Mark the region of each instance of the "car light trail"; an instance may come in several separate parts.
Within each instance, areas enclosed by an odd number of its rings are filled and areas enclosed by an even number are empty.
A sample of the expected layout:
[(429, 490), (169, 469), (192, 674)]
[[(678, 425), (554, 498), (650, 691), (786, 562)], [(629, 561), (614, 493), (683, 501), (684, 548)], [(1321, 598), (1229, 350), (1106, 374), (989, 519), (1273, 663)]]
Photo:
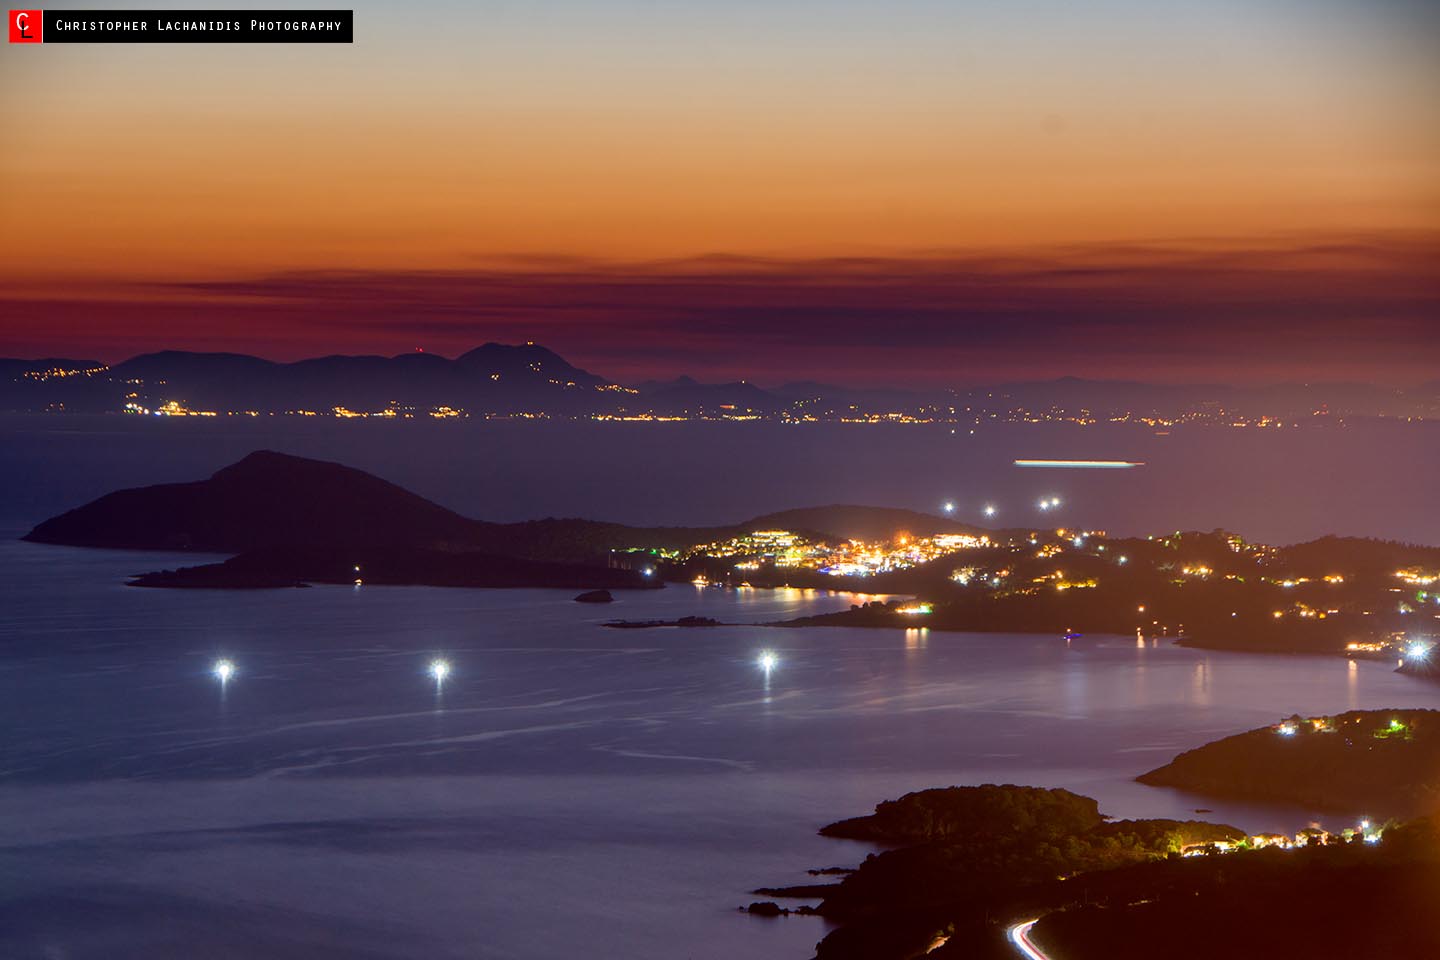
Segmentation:
[(1015, 466), (1041, 468), (1076, 469), (1126, 469), (1145, 465), (1145, 462), (1113, 460), (1062, 460), (1040, 459), (1018, 459), (1013, 461)]
[(1030, 929), (1038, 922), (1038, 918), (1011, 926), (1007, 933), (1008, 938), (1020, 953), (1030, 960), (1052, 960), (1035, 945), (1029, 938)]

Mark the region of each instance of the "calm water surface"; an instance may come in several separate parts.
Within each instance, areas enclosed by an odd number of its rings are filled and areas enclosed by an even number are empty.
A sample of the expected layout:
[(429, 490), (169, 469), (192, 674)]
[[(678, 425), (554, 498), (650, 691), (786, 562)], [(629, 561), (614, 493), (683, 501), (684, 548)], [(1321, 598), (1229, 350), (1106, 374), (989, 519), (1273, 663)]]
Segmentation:
[[(183, 562), (178, 558), (5, 543), (0, 554), (0, 956), (50, 958), (176, 957), (805, 958), (826, 929), (816, 918), (753, 919), (735, 912), (756, 885), (807, 882), (806, 868), (856, 863), (869, 847), (815, 836), (817, 826), (918, 787), (993, 781), (1069, 787), (1096, 797), (1115, 816), (1192, 816), (1196, 806), (1249, 830), (1292, 829), (1312, 819), (1305, 809), (1238, 807), (1135, 784), (1130, 779), (1190, 746), (1291, 713), (1437, 704), (1436, 687), (1395, 674), (1384, 664), (1210, 653), (1116, 638), (1085, 638), (1069, 645), (1057, 637), (741, 626), (623, 631), (601, 628), (603, 619), (707, 615), (744, 624), (846, 607), (854, 597), (801, 591), (725, 591), (675, 586), (600, 608), (572, 603), (568, 592), (326, 587), (257, 593), (150, 591), (122, 587), (122, 574)], [(224, 689), (207, 671), (216, 656), (234, 659), (239, 672)], [(424, 666), (442, 654), (455, 670), (438, 693)], [(780, 658), (768, 677), (755, 660), (767, 648)]]

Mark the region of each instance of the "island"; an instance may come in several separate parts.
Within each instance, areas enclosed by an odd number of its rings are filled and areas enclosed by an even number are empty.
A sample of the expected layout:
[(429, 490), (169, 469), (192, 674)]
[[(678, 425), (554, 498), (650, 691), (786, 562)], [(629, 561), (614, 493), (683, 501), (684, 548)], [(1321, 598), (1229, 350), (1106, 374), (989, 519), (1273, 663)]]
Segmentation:
[(643, 629), (661, 627), (679, 627), (684, 628), (718, 626), (722, 623), (712, 618), (697, 616), (685, 616), (671, 620), (662, 620), (658, 619), (634, 621), (630, 620), (615, 620), (605, 622), (602, 626), (619, 629)]

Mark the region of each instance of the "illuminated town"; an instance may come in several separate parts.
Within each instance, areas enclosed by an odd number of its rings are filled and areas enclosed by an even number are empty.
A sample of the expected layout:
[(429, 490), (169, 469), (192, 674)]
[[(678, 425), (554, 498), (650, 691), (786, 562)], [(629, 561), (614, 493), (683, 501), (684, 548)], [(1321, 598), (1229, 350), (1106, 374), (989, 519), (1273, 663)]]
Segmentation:
[[(955, 629), (1011, 629), (1047, 623), (1055, 631), (1130, 632), (1142, 638), (1173, 638), (1202, 645), (1255, 642), (1259, 635), (1292, 649), (1335, 653), (1361, 659), (1390, 660), (1407, 669), (1428, 671), (1440, 631), (1440, 592), (1432, 589), (1440, 570), (1414, 564), (1376, 573), (1370, 559), (1362, 567), (1343, 543), (1317, 550), (1256, 544), (1227, 533), (1185, 533), (1139, 538), (1112, 538), (1104, 531), (1067, 528), (989, 530), (955, 524), (954, 532), (898, 533), (887, 539), (838, 538), (786, 529), (756, 529), (697, 544), (634, 544), (611, 550), (610, 565), (644, 569), (662, 579), (713, 587), (826, 587), (913, 598), (869, 605), (851, 613), (858, 625), (886, 626), (923, 616), (929, 625)], [(1404, 556), (1405, 547), (1382, 547), (1387, 555)], [(1050, 499), (1034, 508), (1045, 513)]]

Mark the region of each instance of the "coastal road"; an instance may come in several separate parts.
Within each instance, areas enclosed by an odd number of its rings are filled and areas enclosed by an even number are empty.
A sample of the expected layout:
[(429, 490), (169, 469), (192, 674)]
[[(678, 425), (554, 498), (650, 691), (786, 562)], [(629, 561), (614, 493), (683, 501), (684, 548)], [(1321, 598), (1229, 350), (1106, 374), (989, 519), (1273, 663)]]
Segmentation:
[(1033, 943), (1028, 936), (1032, 927), (1038, 922), (1038, 918), (1013, 925), (1007, 931), (1008, 938), (1021, 954), (1029, 960), (1052, 960)]

